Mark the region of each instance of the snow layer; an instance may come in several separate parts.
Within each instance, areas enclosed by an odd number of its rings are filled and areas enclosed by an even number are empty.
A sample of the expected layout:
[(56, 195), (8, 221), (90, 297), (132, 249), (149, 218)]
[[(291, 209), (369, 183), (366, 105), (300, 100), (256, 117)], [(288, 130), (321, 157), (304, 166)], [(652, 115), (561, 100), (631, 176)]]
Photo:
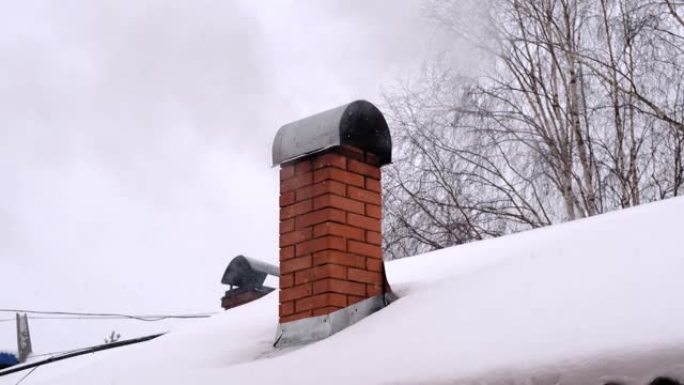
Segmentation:
[[(381, 384), (526, 383), (545, 384), (596, 383), (612, 379), (641, 384), (660, 374), (683, 375), (684, 369), (684, 316), (683, 288), (684, 256), (681, 245), (681, 217), (684, 212), (684, 198), (677, 198), (584, 220), (437, 251), (387, 264), (388, 279), (401, 298), (390, 306), (326, 340), (291, 350), (272, 349), (277, 320), (277, 293), (206, 320), (196, 321), (154, 341), (106, 353), (107, 357), (69, 371), (70, 362), (62, 364), (60, 376), (50, 375), (51, 367), (40, 368), (23, 383), (62, 384), (191, 384), (314, 384)], [(15, 382), (20, 376), (0, 377), (0, 384)]]

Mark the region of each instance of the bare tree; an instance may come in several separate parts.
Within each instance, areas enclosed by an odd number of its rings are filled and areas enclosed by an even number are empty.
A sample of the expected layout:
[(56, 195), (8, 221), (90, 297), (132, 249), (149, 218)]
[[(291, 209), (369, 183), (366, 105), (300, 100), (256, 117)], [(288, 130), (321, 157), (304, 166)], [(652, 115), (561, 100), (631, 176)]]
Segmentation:
[(386, 209), (388, 217), (385, 242), (391, 258), (588, 216), (682, 194), (683, 97), (684, 30), (678, 11), (682, 5), (670, 0), (647, 2), (632, 0), (491, 0), (482, 16), (485, 27), (473, 36), (457, 1), (433, 2), (431, 17), (490, 54), (493, 65), (487, 65), (476, 79), (456, 74), (447, 63), (436, 61), (428, 66), (418, 82), (401, 87), (387, 96), (393, 130), (399, 144), (399, 158), (387, 174)]

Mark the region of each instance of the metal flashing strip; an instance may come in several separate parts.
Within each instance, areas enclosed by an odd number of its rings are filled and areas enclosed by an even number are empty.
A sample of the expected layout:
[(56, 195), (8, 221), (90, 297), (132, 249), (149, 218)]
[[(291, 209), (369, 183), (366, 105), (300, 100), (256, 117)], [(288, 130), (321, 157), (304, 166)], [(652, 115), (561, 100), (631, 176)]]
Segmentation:
[(303, 319), (285, 323), (278, 325), (274, 347), (287, 347), (306, 344), (312, 342), (324, 339), (350, 326), (377, 311), (383, 308), (389, 304), (388, 298), (384, 295), (379, 295), (367, 299), (329, 314), (320, 316)]

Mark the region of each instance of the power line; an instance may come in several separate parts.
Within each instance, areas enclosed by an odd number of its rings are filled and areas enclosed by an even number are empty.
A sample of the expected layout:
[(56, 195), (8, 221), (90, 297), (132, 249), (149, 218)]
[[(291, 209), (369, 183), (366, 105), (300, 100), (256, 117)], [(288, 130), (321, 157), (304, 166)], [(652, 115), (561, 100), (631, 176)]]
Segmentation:
[(15, 385), (19, 385), (20, 384), (31, 374), (37, 369), (38, 369), (38, 366), (37, 366), (33, 368), (27, 373), (17, 382), (16, 381)]
[(0, 371), (0, 377), (21, 371), (34, 368), (51, 363), (70, 358), (82, 355), (119, 347), (144, 342), (156, 338), (164, 334), (165, 333), (161, 333), (143, 337), (119, 341), (111, 343), (75, 350), (49, 357), (47, 359), (26, 364), (16, 365)]
[[(168, 319), (184, 319), (207, 318), (216, 313), (202, 313), (159, 315), (134, 315), (118, 313), (102, 313), (80, 312), (52, 311), (21, 309), (12, 309), (0, 308), (0, 312), (21, 313), (43, 315), (51, 315), (56, 317), (31, 317), (31, 319), (130, 319), (142, 321), (158, 321)], [(2, 319), (0, 322), (8, 322), (12, 319)]]
[(70, 350), (66, 350), (54, 352), (37, 354), (31, 354), (30, 357), (32, 358), (48, 356), (55, 356), (67, 353), (69, 353), (81, 350), (82, 349), (72, 349)]
[[(134, 316), (126, 317), (114, 317), (84, 316), (67, 316), (43, 317), (37, 316), (27, 317), (31, 320), (65, 320), (69, 321), (76, 320), (84, 320), (88, 321), (92, 320), (96, 321), (103, 320), (129, 320), (134, 321), (155, 322), (164, 320), (169, 319), (189, 319), (206, 318), (210, 316), (208, 315), (206, 316), (181, 317), (173, 316), (158, 316), (161, 318), (139, 318)], [(0, 319), (0, 323), (7, 322), (15, 322), (15, 319)]]

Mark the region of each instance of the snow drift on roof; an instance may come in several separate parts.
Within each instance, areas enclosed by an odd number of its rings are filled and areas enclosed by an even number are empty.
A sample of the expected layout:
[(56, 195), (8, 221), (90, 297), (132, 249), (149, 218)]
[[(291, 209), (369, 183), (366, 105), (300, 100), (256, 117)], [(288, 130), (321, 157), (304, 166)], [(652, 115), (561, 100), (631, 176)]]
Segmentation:
[[(484, 383), (595, 384), (616, 380), (626, 383), (645, 384), (657, 375), (684, 375), (684, 329), (684, 302), (680, 298), (684, 290), (684, 256), (680, 242), (684, 197), (488, 241), (463, 245), (387, 264), (388, 279), (401, 298), (386, 308), (334, 336), (302, 348), (278, 351), (271, 347), (277, 323), (277, 293), (273, 293), (257, 301), (191, 325), (150, 342), (112, 352), (104, 359), (48, 380), (49, 368), (41, 368), (23, 383), (90, 384), (106, 381), (119, 384), (313, 384), (444, 384), (478, 382)], [(0, 378), (0, 384), (13, 383), (18, 377)]]

